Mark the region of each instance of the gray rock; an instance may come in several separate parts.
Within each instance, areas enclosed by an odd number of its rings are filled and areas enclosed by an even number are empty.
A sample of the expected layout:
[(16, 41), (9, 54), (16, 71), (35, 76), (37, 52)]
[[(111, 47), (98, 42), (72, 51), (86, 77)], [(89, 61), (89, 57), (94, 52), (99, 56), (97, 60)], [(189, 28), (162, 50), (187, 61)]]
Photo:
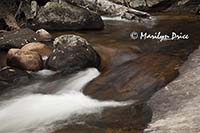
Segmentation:
[(89, 10), (79, 7), (75, 6), (65, 2), (60, 3), (54, 2), (48, 2), (45, 6), (40, 9), (36, 19), (31, 25), (32, 28), (36, 29), (43, 28), (47, 30), (79, 30), (98, 29), (103, 29), (104, 25), (104, 24), (100, 16), (95, 13), (89, 11)]
[(33, 42), (40, 41), (40, 39), (39, 35), (35, 33), (35, 32), (31, 30), (26, 28), (27, 29), (20, 29), (15, 31), (11, 31), (2, 33), (0, 33), (0, 50), (8, 50), (12, 48), (21, 48), (26, 44), (30, 42)]
[(177, 2), (167, 9), (167, 11), (179, 13), (187, 13), (198, 14), (200, 7), (200, 1), (196, 0), (181, 0)]
[(184, 64), (180, 71), (180, 76), (164, 88), (159, 91), (150, 99), (149, 104), (153, 111), (153, 118), (151, 123), (149, 127), (145, 132), (148, 133), (167, 133), (171, 132), (176, 133), (199, 133), (200, 131), (199, 123), (200, 121), (200, 104), (199, 106), (200, 100), (200, 77), (199, 79), (200, 71), (200, 49), (198, 49), (190, 56), (188, 61)]

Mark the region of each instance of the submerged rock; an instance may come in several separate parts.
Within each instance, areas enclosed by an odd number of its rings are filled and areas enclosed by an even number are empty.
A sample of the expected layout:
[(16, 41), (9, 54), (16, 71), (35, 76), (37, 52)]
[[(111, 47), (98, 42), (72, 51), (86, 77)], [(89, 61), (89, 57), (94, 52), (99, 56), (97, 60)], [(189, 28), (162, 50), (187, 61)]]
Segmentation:
[(36, 20), (31, 25), (31, 27), (36, 28), (34, 29), (43, 28), (49, 30), (80, 30), (99, 29), (103, 29), (104, 25), (104, 24), (100, 16), (86, 9), (72, 5), (68, 3), (64, 2), (60, 3), (54, 2), (49, 2), (43, 7), (42, 7), (37, 16)]
[(72, 73), (76, 71), (84, 69), (90, 67), (94, 67), (99, 68), (100, 62), (100, 58), (98, 54), (97, 53), (87, 41), (83, 38), (79, 36), (73, 35), (63, 35), (61, 36), (56, 38), (54, 42), (54, 46), (55, 48), (53, 52), (54, 53), (50, 55), (47, 61), (47, 68), (53, 70), (64, 70), (67, 72)]
[(14, 85), (19, 84), (28, 80), (29, 78), (29, 77), (28, 73), (19, 69), (15, 68), (7, 67), (3, 67), (5, 68), (0, 69), (0, 90), (1, 88), (0, 92), (4, 91), (5, 88), (6, 90), (6, 88)]
[(38, 34), (37, 34), (33, 31), (29, 29), (25, 28), (26, 29), (20, 29), (15, 31), (11, 31), (2, 33), (0, 33), (0, 50), (8, 50), (12, 48), (20, 48), (27, 44), (28, 43), (33, 42), (40, 41)]
[(133, 60), (137, 58), (138, 58), (141, 53), (139, 49), (140, 48), (134, 47), (136, 48), (120, 45), (111, 45), (107, 44), (106, 46), (100, 45), (95, 45), (94, 47), (97, 52), (100, 56), (101, 57), (101, 61), (100, 70), (102, 71), (106, 71), (115, 67), (117, 67), (122, 64), (128, 61)]
[(7, 60), (7, 64), (10, 66), (18, 68), (23, 70), (27, 70), (34, 71), (41, 70), (43, 67), (43, 65), (41, 57), (37, 52), (30, 51), (26, 51), (18, 49), (10, 49), (8, 53)]
[(147, 100), (158, 90), (174, 79), (178, 74), (178, 69), (181, 63), (179, 59), (172, 56), (170, 56), (159, 54), (146, 54), (132, 61), (129, 61), (111, 70), (107, 71), (103, 73), (97, 78), (95, 79), (85, 87), (83, 91), (84, 93), (85, 94), (97, 99), (104, 100), (115, 100), (119, 101), (130, 100), (135, 100), (141, 102), (143, 102)]

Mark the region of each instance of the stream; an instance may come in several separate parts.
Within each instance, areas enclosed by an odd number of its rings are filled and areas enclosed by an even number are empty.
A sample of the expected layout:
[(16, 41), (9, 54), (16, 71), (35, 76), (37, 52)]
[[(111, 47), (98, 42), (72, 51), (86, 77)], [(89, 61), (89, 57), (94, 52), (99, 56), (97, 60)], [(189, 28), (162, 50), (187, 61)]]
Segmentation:
[[(60, 78), (59, 76), (52, 79), (56, 72), (45, 70), (34, 73), (35, 81), (27, 85), (16, 88), (3, 94), (0, 99), (0, 133), (89, 133), (127, 133), (142, 132), (150, 121), (152, 116), (152, 110), (146, 103), (150, 97), (165, 85), (170, 82), (178, 76), (178, 71), (167, 74), (167, 70), (175, 69), (175, 66), (177, 65), (181, 66), (192, 52), (197, 49), (200, 43), (199, 33), (200, 29), (200, 18), (196, 16), (166, 16), (154, 16), (151, 21), (140, 24), (117, 20), (117, 19), (104, 18), (105, 25), (105, 29), (101, 31), (84, 31), (76, 32), (72, 31), (62, 32), (51, 32), (54, 37), (65, 34), (74, 34), (79, 35), (87, 39), (95, 48), (102, 58), (102, 65), (101, 72), (94, 68), (89, 68), (72, 75)], [(127, 94), (123, 95), (113, 92), (116, 97), (112, 96), (112, 92), (104, 93), (100, 91), (98, 93), (94, 92), (96, 88), (98, 89), (105, 88), (107, 81), (110, 81), (108, 88), (119, 87), (125, 89), (120, 93), (124, 93), (131, 90), (124, 88), (126, 87), (139, 85), (145, 93), (140, 93), (140, 90), (136, 90), (137, 92), (136, 99), (131, 96), (130, 100)], [(170, 36), (173, 32), (180, 36), (187, 34), (190, 38), (177, 40), (166, 40), (162, 41), (159, 39), (141, 39), (140, 34), (145, 33), (153, 35), (159, 34)], [(154, 80), (154, 78), (150, 78), (143, 76), (151, 74), (154, 75), (154, 73), (162, 73), (164, 76), (162, 85), (156, 80), (152, 86), (150, 79)], [(169, 65), (165, 71), (165, 65), (173, 58), (176, 65)], [(122, 79), (115, 78), (111, 80), (105, 78), (111, 76), (121, 77), (121, 73), (125, 73)], [(165, 58), (167, 61), (155, 66), (152, 64)], [(158, 88), (146, 92), (145, 88), (152, 88), (158, 84)], [(134, 69), (139, 69), (135, 75), (130, 75)], [(135, 80), (139, 78), (142, 78), (136, 82), (126, 82), (126, 80)], [(130, 61), (132, 62), (127, 66), (123, 65)], [(134, 106), (136, 100), (140, 105)], [(99, 83), (99, 87), (95, 86), (95, 82)], [(118, 74), (118, 68), (123, 71)], [(145, 59), (144, 62), (139, 59)], [(87, 91), (87, 88), (93, 88)], [(134, 63), (138, 58), (138, 62)]]

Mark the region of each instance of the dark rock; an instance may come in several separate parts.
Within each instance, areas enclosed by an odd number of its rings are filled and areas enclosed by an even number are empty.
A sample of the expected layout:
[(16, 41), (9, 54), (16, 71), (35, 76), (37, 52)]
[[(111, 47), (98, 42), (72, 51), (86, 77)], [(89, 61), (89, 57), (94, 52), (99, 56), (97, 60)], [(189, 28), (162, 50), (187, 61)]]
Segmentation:
[(198, 14), (198, 12), (200, 8), (200, 1), (194, 0), (181, 0), (177, 2), (167, 9), (167, 11), (179, 13), (187, 13)]
[(180, 60), (174, 57), (169, 56), (160, 54), (146, 54), (132, 61), (127, 62), (113, 69), (103, 73), (97, 78), (95, 79), (86, 86), (83, 91), (84, 93), (85, 94), (97, 99), (104, 100), (115, 100), (119, 101), (130, 100), (135, 100), (141, 102), (143, 102), (147, 100), (158, 90), (174, 79), (178, 74), (178, 69), (180, 64), (181, 64)]
[(0, 68), (7, 66), (7, 52), (3, 51), (0, 51)]
[(12, 48), (20, 48), (24, 46), (26, 44), (32, 42), (38, 41), (40, 40), (38, 35), (33, 31), (29, 29), (18, 29), (20, 30), (6, 32), (2, 33), (0, 33), (0, 50), (8, 50)]
[(67, 72), (72, 73), (78, 70), (81, 70), (90, 67), (94, 67), (99, 68), (100, 64), (100, 58), (98, 54), (97, 53), (87, 41), (83, 38), (79, 36), (73, 35), (63, 35), (55, 39), (54, 44), (55, 48), (53, 52), (54, 53), (50, 55), (47, 61), (47, 68), (53, 70), (64, 70)]
[(23, 70), (36, 71), (41, 70), (43, 68), (43, 64), (41, 56), (36, 52), (30, 51), (26, 51), (18, 49), (10, 49), (7, 56), (7, 65), (18, 68)]
[(21, 70), (16, 68), (7, 67), (3, 67), (5, 68), (0, 69), (0, 86), (1, 90), (0, 90), (1, 92), (8, 87), (22, 83), (23, 83), (29, 80), (29, 76), (27, 72)]
[(108, 0), (122, 5), (124, 5), (133, 8), (137, 9), (142, 10), (153, 12), (158, 12), (162, 11), (175, 13), (179, 13), (184, 14), (184, 13), (191, 14), (199, 14), (200, 5), (200, 1), (196, 0)]
[(99, 29), (103, 29), (104, 25), (104, 24), (100, 16), (86, 9), (69, 4), (65, 2), (60, 3), (54, 2), (48, 2), (39, 12), (35, 21), (31, 22), (33, 23), (29, 25), (35, 29), (43, 28), (49, 30), (80, 30)]

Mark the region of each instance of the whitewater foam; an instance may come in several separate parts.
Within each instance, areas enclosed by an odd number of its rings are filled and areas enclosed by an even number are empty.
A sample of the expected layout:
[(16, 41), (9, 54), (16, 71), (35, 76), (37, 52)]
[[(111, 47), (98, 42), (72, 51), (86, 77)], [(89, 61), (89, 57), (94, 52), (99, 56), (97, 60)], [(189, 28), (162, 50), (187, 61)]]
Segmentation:
[(101, 111), (104, 107), (119, 106), (123, 106), (127, 103), (121, 103), (113, 101), (104, 101), (104, 102), (96, 100), (84, 95), (81, 90), (85, 85), (100, 74), (96, 69), (92, 68), (85, 71), (80, 72), (65, 82), (65, 84), (62, 89), (55, 94), (51, 95), (37, 94), (31, 94), (17, 98), (12, 99), (8, 101), (4, 101), (4, 102), (0, 107), (0, 133), (15, 133), (30, 132), (34, 133), (38, 132), (38, 129), (42, 127), (44, 131), (41, 132), (49, 132), (45, 127), (46, 125), (50, 125), (55, 122), (70, 119), (74, 115), (78, 115), (94, 113)]

